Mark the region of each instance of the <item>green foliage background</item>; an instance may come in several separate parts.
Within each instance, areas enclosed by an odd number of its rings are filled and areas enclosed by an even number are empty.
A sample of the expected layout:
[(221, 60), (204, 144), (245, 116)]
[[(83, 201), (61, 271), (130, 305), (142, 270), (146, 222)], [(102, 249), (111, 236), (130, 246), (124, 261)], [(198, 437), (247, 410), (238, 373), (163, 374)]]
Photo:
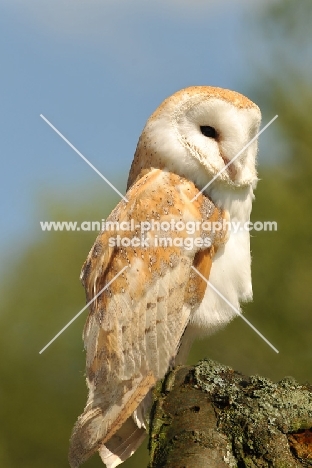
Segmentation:
[[(251, 220), (277, 220), (278, 232), (252, 232), (254, 302), (244, 307), (246, 317), (281, 351), (277, 355), (240, 319), (234, 320), (226, 329), (194, 346), (190, 358), (192, 363), (203, 357), (213, 358), (247, 374), (259, 373), (275, 380), (291, 374), (300, 381), (312, 380), (311, 372), (312, 358), (311, 231), (312, 181), (312, 92), (308, 59), (311, 54), (306, 34), (311, 23), (312, 9), (310, 2), (299, 2), (277, 1), (264, 10), (263, 18), (258, 20), (259, 38), (267, 49), (271, 67), (259, 65), (261, 81), (249, 93), (264, 111), (264, 124), (277, 113), (279, 117), (272, 134), (269, 147), (262, 150), (274, 155), (279, 149), (285, 156), (276, 164), (261, 164), (259, 168), (260, 178)], [(83, 314), (42, 356), (37, 353), (81, 308), (85, 301), (83, 289), (78, 279), (81, 266), (95, 238), (95, 233), (51, 233), (38, 234), (18, 258), (8, 259), (2, 283), (2, 294), (0, 359), (1, 381), (0, 386), (1, 416), (0, 439), (0, 467), (51, 468), (67, 466), (68, 439), (74, 422), (84, 406), (87, 394), (84, 379), (84, 355), (81, 334), (85, 318)], [(63, 201), (49, 206), (50, 219), (79, 220), (100, 218), (93, 207), (102, 196), (98, 193), (94, 200), (79, 208), (64, 205)], [(122, 466), (126, 468), (147, 466), (147, 450), (143, 448)], [(112, 195), (110, 200), (103, 200), (101, 217), (106, 217), (118, 200)], [(103, 466), (96, 455), (84, 466), (92, 468)]]

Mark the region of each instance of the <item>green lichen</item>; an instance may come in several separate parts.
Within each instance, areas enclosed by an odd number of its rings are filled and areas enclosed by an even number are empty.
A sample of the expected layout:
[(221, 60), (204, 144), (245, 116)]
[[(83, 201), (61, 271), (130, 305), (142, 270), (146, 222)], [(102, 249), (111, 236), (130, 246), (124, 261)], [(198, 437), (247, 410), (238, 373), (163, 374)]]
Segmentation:
[(151, 417), (150, 438), (151, 468), (185, 468), (289, 468), (312, 467), (312, 448), (307, 441), (312, 437), (312, 388), (308, 385), (300, 385), (293, 378), (288, 377), (277, 383), (259, 375), (247, 377), (228, 367), (209, 360), (203, 360), (194, 368), (181, 367), (170, 372), (161, 383), (158, 383), (154, 393), (154, 403)]
[(287, 434), (304, 430), (312, 427), (312, 396), (311, 389), (307, 386), (301, 385), (292, 378), (284, 378), (281, 382), (275, 383), (266, 378), (258, 376), (246, 377), (228, 367), (209, 360), (203, 360), (195, 368), (194, 373), (196, 386), (206, 392), (211, 398), (218, 414), (218, 426), (231, 440), (234, 455), (243, 467), (259, 467), (272, 466), (276, 468), (306, 466), (312, 466), (312, 459), (301, 460), (305, 464), (298, 464), (294, 459), (288, 444)]

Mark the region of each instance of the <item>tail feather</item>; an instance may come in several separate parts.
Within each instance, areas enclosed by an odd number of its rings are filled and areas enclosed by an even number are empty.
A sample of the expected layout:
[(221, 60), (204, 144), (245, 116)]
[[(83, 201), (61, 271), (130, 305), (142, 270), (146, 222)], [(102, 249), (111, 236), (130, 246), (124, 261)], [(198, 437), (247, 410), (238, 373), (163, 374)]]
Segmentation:
[[(77, 468), (102, 447), (111, 442), (111, 449), (118, 447), (114, 441), (114, 434), (122, 434), (121, 443), (129, 437), (136, 427), (135, 423), (131, 426), (127, 423), (124, 434), (121, 429), (130, 418), (131, 414), (135, 411), (145, 398), (150, 389), (155, 382), (155, 379), (152, 374), (148, 374), (145, 378), (134, 387), (125, 398), (126, 401), (122, 401), (120, 405), (114, 404), (108, 411), (104, 411), (99, 407), (90, 408), (90, 404), (88, 404), (84, 412), (78, 419), (74, 427), (70, 442), (69, 461), (71, 468)], [(129, 445), (129, 449), (123, 449), (131, 452), (131, 447), (138, 443), (136, 436), (133, 441)], [(108, 446), (108, 451), (112, 451)], [(140, 438), (141, 442), (144, 439)], [(143, 431), (141, 435), (143, 438)]]
[(139, 428), (135, 423), (132, 417), (129, 417), (119, 429), (113, 434), (111, 438), (101, 445), (102, 436), (107, 430), (103, 425), (105, 419), (100, 409), (95, 409), (82, 414), (78, 420), (74, 428), (70, 443), (69, 462), (71, 468), (77, 468), (98, 450), (102, 460), (106, 464), (107, 468), (114, 468), (130, 457), (141, 444), (146, 436), (146, 431), (144, 427)]
[(107, 468), (114, 468), (121, 464), (133, 454), (142, 443), (146, 436), (146, 431), (143, 427), (141, 428), (137, 427), (131, 416), (106, 444), (101, 446), (99, 450), (100, 457)]
[(99, 447), (99, 432), (105, 432), (102, 427), (104, 418), (100, 408), (95, 408), (84, 413), (79, 417), (74, 427), (70, 441), (69, 462), (71, 468), (78, 468), (83, 463), (92, 455), (94, 454)]

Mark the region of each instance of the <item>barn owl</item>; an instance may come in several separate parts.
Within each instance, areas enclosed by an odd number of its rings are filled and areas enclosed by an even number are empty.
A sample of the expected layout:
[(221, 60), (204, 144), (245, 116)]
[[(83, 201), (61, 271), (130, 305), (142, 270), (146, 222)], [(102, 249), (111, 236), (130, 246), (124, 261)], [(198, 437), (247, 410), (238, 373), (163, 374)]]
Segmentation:
[(81, 276), (88, 302), (94, 298), (84, 329), (84, 340), (86, 352), (86, 374), (89, 393), (85, 410), (77, 421), (71, 437), (69, 459), (71, 468), (78, 467), (97, 451), (107, 468), (117, 467), (136, 450), (145, 437), (151, 400), (151, 392), (156, 382), (164, 376), (170, 367), (184, 362), (195, 337), (209, 335), (232, 319), (236, 312), (203, 280), (207, 279), (236, 308), (240, 311), (240, 302), (252, 300), (250, 243), (248, 230), (240, 228), (235, 234), (229, 228), (231, 221), (242, 225), (250, 219), (254, 189), (257, 182), (256, 164), (257, 144), (256, 138), (236, 160), (235, 156), (257, 135), (261, 117), (259, 108), (247, 98), (236, 92), (214, 87), (196, 86), (181, 90), (165, 100), (148, 120), (139, 140), (129, 175), (126, 199), (122, 199), (107, 219), (112, 227), (99, 234), (83, 266)]

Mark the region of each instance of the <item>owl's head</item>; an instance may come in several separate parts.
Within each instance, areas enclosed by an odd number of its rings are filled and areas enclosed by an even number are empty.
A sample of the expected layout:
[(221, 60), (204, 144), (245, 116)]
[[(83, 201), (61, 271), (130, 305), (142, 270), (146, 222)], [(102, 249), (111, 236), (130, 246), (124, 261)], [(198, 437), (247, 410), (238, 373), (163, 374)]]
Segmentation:
[[(159, 168), (179, 174), (194, 182), (201, 189), (229, 163), (250, 141), (258, 133), (261, 118), (261, 114), (258, 106), (244, 96), (234, 91), (214, 87), (196, 86), (183, 89), (166, 99), (157, 109), (148, 120), (139, 140), (129, 176), (128, 187), (132, 185), (139, 175), (142, 169)], [(255, 140), (217, 178), (214, 184), (236, 187), (255, 187), (257, 180), (256, 165), (257, 141)]]

